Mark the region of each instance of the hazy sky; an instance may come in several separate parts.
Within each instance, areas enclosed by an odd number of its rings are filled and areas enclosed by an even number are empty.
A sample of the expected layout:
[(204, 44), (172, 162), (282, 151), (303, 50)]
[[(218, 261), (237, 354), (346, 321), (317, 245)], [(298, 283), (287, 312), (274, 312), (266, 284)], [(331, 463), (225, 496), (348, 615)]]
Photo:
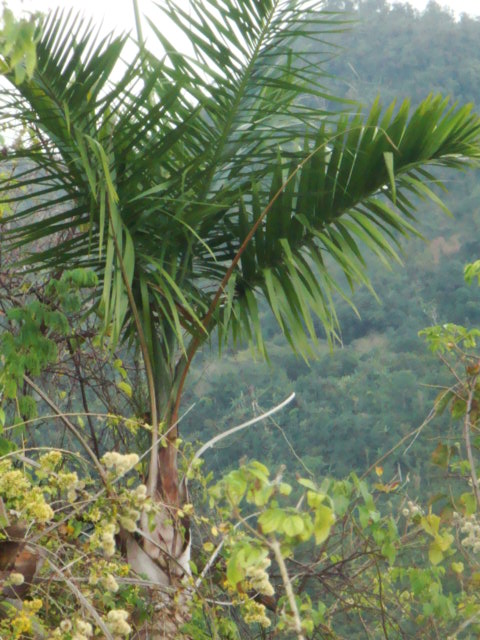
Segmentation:
[[(132, 0), (7, 0), (7, 4), (15, 11), (23, 7), (24, 9), (46, 11), (50, 8), (61, 7), (73, 7), (79, 10), (83, 10), (86, 16), (95, 18), (99, 21), (103, 20), (107, 28), (117, 27), (121, 31), (134, 29), (134, 22), (132, 4)], [(463, 11), (473, 16), (480, 16), (480, 0), (438, 0), (440, 5), (448, 7), (455, 12), (458, 17)], [(154, 5), (153, 0), (139, 0), (140, 10), (144, 13), (152, 17), (159, 14)], [(423, 9), (427, 4), (429, 0), (410, 0), (410, 4), (419, 9)], [(186, 6), (188, 6), (188, 0), (183, 0)]]

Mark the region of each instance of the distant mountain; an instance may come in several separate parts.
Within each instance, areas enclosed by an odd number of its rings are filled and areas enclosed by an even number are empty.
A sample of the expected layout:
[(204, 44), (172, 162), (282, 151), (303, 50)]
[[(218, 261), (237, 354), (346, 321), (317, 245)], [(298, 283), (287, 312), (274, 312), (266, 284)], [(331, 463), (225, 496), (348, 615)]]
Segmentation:
[(480, 21), (463, 15), (459, 22), (436, 2), (430, 2), (424, 12), (417, 11), (408, 4), (391, 4), (385, 0), (363, 0), (359, 2), (328, 0), (325, 9), (333, 11), (341, 9), (351, 10), (351, 19), (357, 23), (339, 37), (340, 45), (343, 50), (328, 66), (328, 70), (336, 79), (334, 83), (335, 89), (345, 96), (369, 105), (379, 93), (385, 103), (398, 99), (410, 98), (415, 105), (429, 93), (441, 93), (449, 96), (455, 101), (480, 103), (480, 53), (478, 45), (480, 34)]

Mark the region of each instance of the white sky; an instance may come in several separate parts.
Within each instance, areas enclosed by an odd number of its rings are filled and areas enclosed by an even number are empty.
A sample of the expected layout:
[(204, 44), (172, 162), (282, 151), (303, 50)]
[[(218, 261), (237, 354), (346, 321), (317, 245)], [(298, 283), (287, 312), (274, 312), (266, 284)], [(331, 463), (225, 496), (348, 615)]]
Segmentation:
[[(480, 16), (480, 0), (435, 0), (443, 7), (447, 7), (455, 13), (457, 17), (462, 13), (466, 13), (474, 17)], [(409, 0), (409, 3), (416, 8), (421, 10), (425, 8), (428, 3), (428, 0)], [(395, 3), (400, 0), (394, 0)]]
[[(94, 17), (98, 23), (103, 20), (106, 29), (116, 28), (120, 31), (134, 30), (133, 0), (7, 0), (7, 5), (17, 14), (21, 9), (30, 10), (38, 10), (45, 12), (52, 8), (60, 7), (71, 8), (83, 11), (87, 17)], [(449, 7), (458, 17), (463, 11), (475, 17), (480, 15), (480, 0), (437, 0), (441, 6)], [(154, 18), (160, 14), (155, 6), (153, 0), (139, 0), (140, 12)], [(424, 9), (429, 0), (410, 0), (410, 4), (419, 9)], [(183, 1), (188, 7), (188, 0)], [(396, 2), (401, 0), (392, 0)]]

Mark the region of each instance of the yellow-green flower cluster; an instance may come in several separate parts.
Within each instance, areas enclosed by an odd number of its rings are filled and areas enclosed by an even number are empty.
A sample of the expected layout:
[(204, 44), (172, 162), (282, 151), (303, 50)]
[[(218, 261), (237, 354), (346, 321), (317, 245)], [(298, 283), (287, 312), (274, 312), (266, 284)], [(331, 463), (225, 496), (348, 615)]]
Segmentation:
[(76, 619), (74, 627), (74, 632), (72, 635), (72, 640), (87, 640), (92, 637), (93, 633), (93, 629), (91, 624), (81, 619)]
[(102, 548), (108, 557), (112, 556), (115, 551), (114, 535), (122, 529), (131, 532), (135, 532), (142, 510), (148, 512), (152, 507), (151, 502), (147, 497), (146, 486), (142, 484), (133, 489), (121, 486), (117, 494), (101, 504), (97, 503), (88, 514), (89, 520), (97, 525), (91, 540), (92, 549)]
[(51, 640), (59, 638), (70, 638), (73, 640), (87, 640), (93, 636), (93, 629), (91, 624), (82, 620), (78, 620), (74, 623), (70, 620), (62, 620), (62, 621), (51, 635)]
[[(19, 612), (13, 607), (8, 609), (7, 620), (3, 620), (1, 630), (8, 630), (12, 635), (8, 636), (18, 639), (26, 637), (25, 634), (29, 634), (29, 638), (33, 628), (34, 617), (43, 606), (43, 601), (37, 598), (32, 600), (24, 600), (22, 608)], [(12, 614), (9, 620), (8, 618), (8, 614)]]
[(467, 548), (471, 548), (474, 553), (480, 553), (480, 524), (475, 514), (463, 517), (459, 514), (456, 511), (453, 516), (454, 520), (460, 527), (460, 532), (467, 535), (461, 540), (462, 545)]
[(17, 499), (19, 495), (27, 493), (30, 488), (30, 484), (24, 473), (19, 470), (13, 469), (10, 460), (5, 460), (0, 463), (0, 494), (7, 500), (13, 500)]
[(131, 493), (133, 498), (137, 505), (137, 506), (142, 507), (144, 506), (144, 503), (147, 497), (147, 487), (143, 484), (139, 484)]
[(97, 560), (91, 567), (89, 578), (89, 584), (95, 586), (99, 584), (108, 591), (115, 593), (119, 590), (119, 586), (117, 581), (113, 574), (114, 572), (120, 575), (128, 575), (128, 565), (117, 565), (116, 563)]
[(68, 501), (72, 504), (77, 498), (77, 492), (82, 490), (85, 486), (85, 482), (79, 480), (78, 476), (76, 472), (59, 472), (56, 478), (56, 482), (58, 486), (61, 491), (66, 491)]
[(402, 515), (406, 518), (413, 518), (416, 516), (423, 515), (423, 510), (416, 504), (413, 501), (409, 500), (406, 507), (402, 510)]
[(107, 556), (112, 556), (115, 552), (115, 542), (114, 535), (116, 532), (116, 526), (112, 523), (108, 523), (104, 528), (102, 535), (102, 546), (104, 551)]
[(138, 521), (142, 510), (148, 512), (152, 507), (151, 503), (147, 500), (147, 490), (145, 485), (141, 484), (131, 490), (126, 488), (118, 495), (118, 511), (117, 520), (121, 527), (127, 531), (132, 532), (136, 530)]
[(115, 610), (111, 610), (107, 615), (107, 624), (109, 628), (112, 632), (118, 636), (122, 637), (128, 636), (132, 629), (130, 625), (127, 622), (128, 616), (128, 612), (122, 609), (117, 609)]
[(119, 587), (118, 583), (115, 578), (112, 574), (107, 574), (102, 580), (102, 584), (106, 590), (115, 593), (118, 591)]
[(91, 624), (81, 619), (78, 619), (73, 622), (68, 619), (64, 619), (54, 631), (51, 636), (51, 640), (64, 639), (67, 637), (73, 640), (87, 640), (93, 636), (93, 629)]
[(60, 631), (65, 632), (63, 633), (68, 633), (72, 630), (73, 626), (71, 621), (67, 619), (61, 622), (59, 626)]
[(147, 501), (147, 490), (145, 485), (141, 484), (132, 490), (124, 490), (119, 496), (119, 510), (118, 521), (122, 528), (130, 532), (134, 532), (142, 510), (149, 511), (151, 506)]
[(253, 600), (249, 600), (244, 603), (243, 609), (243, 615), (244, 619), (247, 624), (259, 624), (265, 628), (269, 627), (271, 623), (266, 613), (265, 606)]
[(108, 452), (102, 457), (101, 461), (112, 474), (116, 476), (122, 476), (134, 467), (138, 463), (139, 459), (138, 455), (134, 453), (128, 454), (122, 454), (114, 451), (112, 452)]
[(107, 557), (113, 556), (115, 552), (115, 533), (118, 533), (116, 523), (102, 521), (97, 525), (93, 534), (90, 540), (90, 546), (92, 550), (100, 548), (103, 549), (104, 553)]
[(13, 634), (15, 638), (23, 638), (25, 633), (29, 634), (32, 629), (32, 621), (29, 615), (22, 611), (21, 610), (10, 622), (10, 627)]
[(52, 450), (40, 456), (39, 463), (42, 469), (47, 472), (54, 471), (58, 467), (62, 460), (62, 456), (61, 452), (56, 450)]
[(53, 518), (54, 514), (53, 510), (46, 501), (43, 493), (40, 487), (32, 487), (29, 491), (27, 496), (25, 496), (21, 517), (26, 519), (28, 521), (34, 521), (38, 523), (45, 523), (49, 521)]
[(128, 509), (120, 513), (118, 517), (118, 521), (122, 528), (127, 531), (132, 533), (136, 531), (137, 526), (136, 524), (140, 517), (140, 511), (133, 509)]
[(19, 586), (23, 584), (24, 582), (24, 578), (23, 574), (15, 572), (12, 572), (8, 577), (4, 584), (6, 583), (7, 584), (13, 586)]
[(29, 522), (45, 523), (52, 519), (54, 514), (52, 509), (45, 500), (45, 496), (39, 487), (33, 487), (25, 474), (21, 471), (13, 468), (12, 464), (9, 460), (5, 460), (0, 463), (0, 494), (10, 508), (13, 508), (19, 515), (19, 519), (23, 519)]
[(246, 571), (247, 580), (253, 589), (259, 593), (269, 596), (274, 595), (274, 588), (270, 582), (267, 570), (271, 563), (268, 557), (262, 560), (260, 564), (254, 565), (247, 568)]

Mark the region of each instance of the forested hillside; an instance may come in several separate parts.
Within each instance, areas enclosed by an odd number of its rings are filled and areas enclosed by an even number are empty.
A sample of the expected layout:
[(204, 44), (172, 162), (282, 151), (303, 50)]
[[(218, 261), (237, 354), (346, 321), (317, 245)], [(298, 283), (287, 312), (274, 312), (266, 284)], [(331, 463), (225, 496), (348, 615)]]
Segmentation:
[(391, 3), (385, 0), (362, 0), (358, 2), (335, 0), (327, 0), (327, 8), (333, 11), (341, 8), (352, 12), (353, 26), (349, 32), (342, 34), (341, 43), (342, 52), (330, 63), (330, 70), (337, 86), (343, 86), (343, 94), (348, 97), (369, 104), (380, 94), (385, 104), (394, 99), (410, 98), (416, 104), (430, 92), (451, 96), (453, 101), (465, 102), (478, 101), (480, 93), (480, 61), (478, 51), (478, 21), (464, 13), (459, 21), (455, 21), (452, 13), (435, 1), (430, 1), (424, 12), (420, 12), (407, 3)]
[[(266, 311), (263, 320), (268, 325), (270, 365), (252, 361), (250, 350), (233, 351), (219, 361), (213, 344), (213, 355), (205, 354), (185, 401), (185, 408), (195, 401), (194, 410), (183, 420), (182, 428), (205, 440), (205, 425), (210, 425), (211, 436), (249, 416), (253, 405), (256, 411), (269, 408), (295, 390), (297, 396), (295, 406), (280, 413), (277, 428), (273, 423), (253, 427), (251, 431), (223, 442), (209, 458), (217, 468), (236, 464), (243, 456), (265, 458), (271, 463), (287, 462), (297, 469), (299, 462), (290, 452), (291, 445), (309, 468), (317, 474), (332, 473), (339, 477), (365, 468), (423, 422), (448, 374), (417, 333), (425, 326), (450, 322), (471, 326), (480, 322), (479, 294), (463, 282), (463, 265), (480, 257), (480, 181), (473, 172), (448, 183), (449, 192), (445, 200), (452, 214), (451, 218), (439, 208), (419, 200), (417, 216), (424, 239), (411, 239), (402, 255), (403, 266), (390, 262), (389, 269), (376, 258), (370, 259), (369, 270), (379, 301), (365, 288), (356, 292), (353, 299), (360, 317), (345, 302), (337, 301), (342, 341), (331, 353), (326, 343), (318, 360), (306, 363), (293, 355)], [(451, 101), (480, 103), (480, 23), (464, 15), (459, 22), (434, 2), (422, 14), (407, 5), (391, 5), (383, 0), (368, 0), (358, 3), (330, 0), (327, 8), (351, 10), (352, 27), (339, 38), (340, 48), (328, 66), (335, 93), (360, 101), (367, 110), (379, 95), (386, 106), (396, 97), (417, 102), (433, 91), (450, 96)], [(437, 473), (430, 463), (433, 439), (448, 431), (448, 417), (436, 418), (404, 456), (408, 442), (387, 461), (388, 476), (409, 477), (417, 486), (428, 487)]]

